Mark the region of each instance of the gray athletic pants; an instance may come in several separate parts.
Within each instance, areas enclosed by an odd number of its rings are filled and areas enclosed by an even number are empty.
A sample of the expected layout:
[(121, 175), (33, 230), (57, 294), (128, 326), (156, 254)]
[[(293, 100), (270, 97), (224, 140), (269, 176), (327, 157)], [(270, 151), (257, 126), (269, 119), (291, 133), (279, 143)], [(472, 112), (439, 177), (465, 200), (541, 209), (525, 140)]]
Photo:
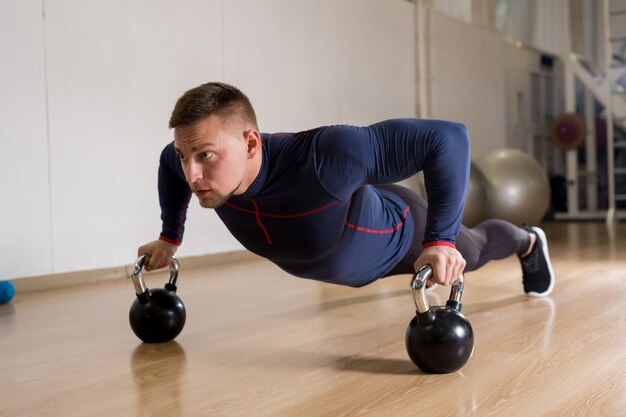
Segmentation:
[[(476, 270), (491, 260), (500, 259), (516, 254), (523, 254), (528, 250), (530, 243), (530, 235), (528, 231), (503, 220), (493, 219), (483, 222), (471, 228), (462, 226), (456, 242), (457, 249), (467, 262), (465, 272)], [(405, 187), (393, 184), (376, 187), (387, 190), (401, 197), (410, 208), (414, 222), (414, 233), (412, 245), (402, 261), (385, 276), (414, 273), (414, 263), (421, 253), (427, 214), (427, 204), (426, 200), (413, 191)]]

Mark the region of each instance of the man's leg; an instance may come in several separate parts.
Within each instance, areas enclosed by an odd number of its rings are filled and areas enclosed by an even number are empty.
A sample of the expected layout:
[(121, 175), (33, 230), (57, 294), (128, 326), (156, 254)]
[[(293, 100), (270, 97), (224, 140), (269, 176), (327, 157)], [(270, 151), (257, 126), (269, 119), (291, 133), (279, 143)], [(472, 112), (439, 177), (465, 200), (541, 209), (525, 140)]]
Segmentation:
[(473, 271), (481, 267), (489, 261), (506, 258), (514, 254), (522, 255), (528, 251), (531, 241), (530, 232), (503, 220), (497, 219), (490, 219), (470, 228), (463, 226), (457, 238), (457, 248), (466, 260), (467, 264), (465, 270), (467, 272)]
[[(456, 242), (457, 248), (467, 262), (465, 272), (473, 271), (479, 268), (491, 260), (502, 259), (515, 254), (520, 258), (523, 273), (524, 289), (527, 294), (533, 296), (546, 296), (551, 292), (554, 284), (554, 276), (549, 257), (546, 236), (540, 228), (521, 228), (503, 220), (493, 219), (481, 223), (472, 228), (462, 226)], [(399, 196), (409, 205), (415, 226), (414, 235), (412, 246), (406, 256), (388, 275), (405, 274), (414, 274), (413, 264), (420, 254), (426, 222), (427, 204), (423, 198), (411, 190), (398, 185), (388, 185), (381, 187)], [(531, 238), (531, 234), (535, 234), (536, 238)]]

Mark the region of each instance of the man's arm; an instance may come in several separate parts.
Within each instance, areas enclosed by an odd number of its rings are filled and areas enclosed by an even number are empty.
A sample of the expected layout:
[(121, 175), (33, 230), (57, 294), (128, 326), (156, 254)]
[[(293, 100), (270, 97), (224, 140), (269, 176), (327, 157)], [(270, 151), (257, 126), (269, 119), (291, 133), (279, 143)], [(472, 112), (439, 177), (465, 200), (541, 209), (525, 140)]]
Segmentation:
[(178, 246), (182, 243), (188, 205), (192, 193), (190, 188), (186, 181), (179, 159), (175, 152), (173, 142), (165, 147), (161, 154), (158, 176), (158, 186), (159, 200), (161, 209), (162, 231), (159, 239)]
[(173, 142), (165, 147), (161, 154), (158, 178), (159, 201), (161, 208), (162, 229), (159, 239), (141, 246), (138, 250), (138, 256), (145, 255), (151, 256), (149, 262), (145, 267), (147, 271), (167, 266), (170, 256), (173, 256), (182, 242), (187, 209), (191, 195), (191, 191), (186, 181), (179, 161), (173, 147)]
[[(444, 121), (413, 119), (396, 119), (382, 122), (366, 127), (335, 126), (327, 129), (321, 136), (317, 145), (316, 159), (318, 174), (325, 187), (338, 198), (344, 199), (363, 184), (382, 184), (395, 182), (408, 178), (420, 171), (424, 171), (426, 188), (429, 201), (422, 253), (415, 263), (416, 269), (428, 263), (433, 267), (433, 281), (448, 285), (462, 273), (465, 261), (455, 247), (456, 237), (460, 229), (470, 166), (470, 150), (467, 129), (461, 124)], [(337, 176), (338, 171), (344, 175)]]
[(316, 157), (318, 174), (322, 183), (333, 194), (340, 199), (348, 198), (356, 189), (364, 184), (384, 184), (396, 182), (410, 177), (420, 171), (424, 171), (426, 188), (429, 202), (424, 244), (428, 245), (437, 242), (455, 243), (460, 227), (469, 172), (469, 140), (466, 128), (462, 124), (444, 121), (413, 119), (393, 119), (365, 127), (337, 126), (329, 127), (318, 139)]

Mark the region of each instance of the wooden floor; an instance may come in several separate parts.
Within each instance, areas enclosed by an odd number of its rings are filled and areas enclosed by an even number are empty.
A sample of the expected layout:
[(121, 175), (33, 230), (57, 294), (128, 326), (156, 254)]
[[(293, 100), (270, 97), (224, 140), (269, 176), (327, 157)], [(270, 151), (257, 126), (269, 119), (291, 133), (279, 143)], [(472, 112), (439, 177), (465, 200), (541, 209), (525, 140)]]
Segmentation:
[[(0, 306), (0, 416), (363, 416), (626, 416), (626, 223), (609, 228), (600, 223), (550, 223), (545, 226), (558, 279), (554, 294), (548, 299), (531, 299), (522, 295), (519, 265), (515, 258), (494, 262), (467, 276), (463, 310), (473, 325), (476, 341), (474, 356), (461, 372), (445, 375), (427, 375), (417, 370), (408, 357), (404, 345), (404, 332), (414, 312), (408, 276), (389, 278), (359, 290), (292, 278), (264, 260), (193, 270), (181, 267), (178, 290), (189, 312), (186, 327), (175, 342), (159, 345), (140, 344), (129, 328), (127, 314), (134, 295), (130, 280), (112, 281), (38, 293), (18, 294), (11, 304)], [(440, 287), (431, 297), (432, 305), (446, 301), (448, 291)], [(148, 286), (163, 286), (165, 275), (148, 276)]]

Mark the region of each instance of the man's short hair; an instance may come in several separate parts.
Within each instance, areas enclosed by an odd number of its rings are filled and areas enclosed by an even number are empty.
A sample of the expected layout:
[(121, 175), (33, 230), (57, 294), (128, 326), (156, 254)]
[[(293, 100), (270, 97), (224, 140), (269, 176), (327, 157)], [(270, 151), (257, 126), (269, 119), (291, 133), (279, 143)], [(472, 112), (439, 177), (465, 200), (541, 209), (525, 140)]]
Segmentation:
[(210, 82), (194, 88), (186, 92), (178, 99), (171, 116), (169, 123), (170, 128), (181, 127), (191, 125), (209, 116), (214, 115), (218, 116), (224, 120), (232, 120), (233, 116), (241, 119), (253, 125), (258, 130), (255, 112), (247, 96), (235, 87), (224, 83), (216, 82)]

